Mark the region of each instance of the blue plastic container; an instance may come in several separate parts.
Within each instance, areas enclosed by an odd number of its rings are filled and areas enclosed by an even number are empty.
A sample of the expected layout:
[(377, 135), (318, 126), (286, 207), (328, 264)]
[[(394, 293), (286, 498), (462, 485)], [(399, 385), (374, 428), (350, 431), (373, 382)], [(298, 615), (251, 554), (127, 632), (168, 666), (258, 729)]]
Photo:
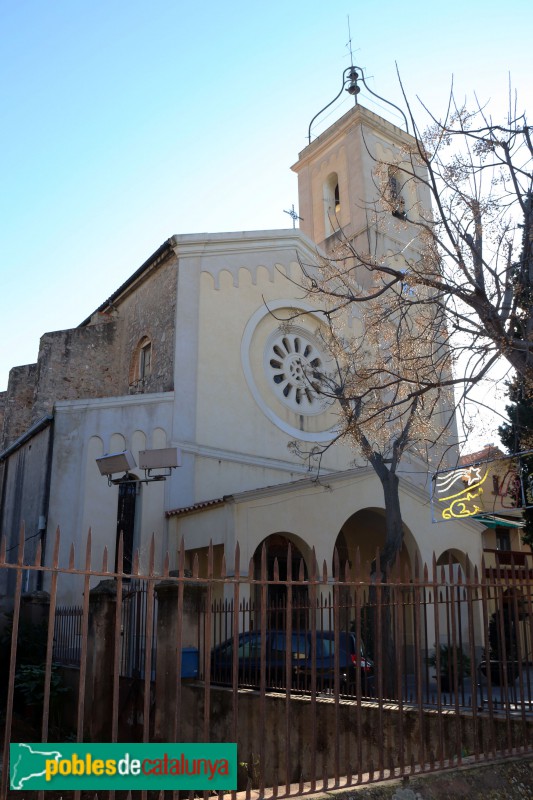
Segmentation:
[(199, 674), (199, 653), (197, 648), (191, 647), (182, 648), (182, 661), (181, 678), (198, 678)]

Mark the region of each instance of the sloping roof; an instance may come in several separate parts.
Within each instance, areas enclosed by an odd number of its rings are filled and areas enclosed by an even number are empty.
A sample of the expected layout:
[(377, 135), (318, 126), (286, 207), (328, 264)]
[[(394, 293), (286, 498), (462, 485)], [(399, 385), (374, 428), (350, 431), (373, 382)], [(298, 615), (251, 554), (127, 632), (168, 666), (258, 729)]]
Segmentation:
[(182, 507), (165, 512), (165, 516), (168, 518), (174, 516), (178, 516), (196, 512), (206, 508), (224, 504), (227, 500), (227, 496), (205, 501), (201, 501), (185, 507)]
[(83, 327), (89, 324), (93, 315), (106, 309), (115, 302), (118, 297), (148, 269), (153, 266), (168, 255), (173, 252), (174, 238), (170, 237), (125, 281), (122, 285), (87, 318), (77, 326)]
[(46, 415), (38, 420), (11, 444), (4, 451), (0, 452), (0, 462), (2, 462), (29, 440), (51, 424), (54, 418), (53, 415)]
[(498, 447), (492, 444), (487, 444), (482, 450), (466, 454), (460, 457), (459, 461), (460, 465), (466, 465), (484, 461), (488, 461), (493, 459), (505, 457), (505, 453)]
[[(169, 510), (164, 513), (166, 517), (184, 516), (191, 513), (200, 512), (224, 504), (246, 502), (259, 497), (274, 496), (294, 492), (306, 487), (310, 487), (319, 491), (330, 491), (332, 483), (348, 479), (356, 481), (359, 479), (363, 480), (370, 475), (375, 476), (373, 469), (368, 466), (357, 466), (344, 470), (326, 473), (319, 477), (315, 475), (284, 482), (231, 493), (218, 498), (198, 502), (187, 506)], [(402, 478), (401, 485), (405, 491), (415, 494), (425, 502), (427, 497), (424, 491)]]
[[(321, 485), (319, 481), (315, 478), (306, 477), (299, 479), (265, 486), (233, 493), (222, 497), (204, 501), (200, 501), (191, 505), (170, 510), (165, 512), (165, 517), (179, 516), (200, 511), (229, 502), (241, 501), (257, 495), (270, 495), (274, 493), (291, 491), (305, 485)], [(332, 478), (334, 474), (328, 474), (328, 479)], [(338, 475), (345, 474), (344, 472), (336, 474)]]

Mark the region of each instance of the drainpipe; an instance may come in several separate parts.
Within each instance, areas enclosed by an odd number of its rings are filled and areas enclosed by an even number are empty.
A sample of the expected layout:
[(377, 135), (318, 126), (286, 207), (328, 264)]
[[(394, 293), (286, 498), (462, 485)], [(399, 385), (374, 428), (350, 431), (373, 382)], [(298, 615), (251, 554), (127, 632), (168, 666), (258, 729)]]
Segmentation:
[(7, 460), (3, 463), (3, 467), (2, 486), (0, 492), (0, 536), (8, 534), (3, 530), (4, 520), (5, 495), (7, 482), (8, 464)]
[[(46, 469), (44, 490), (41, 505), (41, 512), (39, 516), (38, 529), (40, 535), (42, 558), (42, 564), (46, 563), (45, 555), (47, 538), (47, 526), (50, 497), (51, 476), (53, 452), (54, 432), (54, 421), (52, 417), (50, 424), (49, 436), (47, 450)], [(41, 591), (43, 587), (43, 581), (44, 573), (39, 571), (37, 577), (37, 590)]]

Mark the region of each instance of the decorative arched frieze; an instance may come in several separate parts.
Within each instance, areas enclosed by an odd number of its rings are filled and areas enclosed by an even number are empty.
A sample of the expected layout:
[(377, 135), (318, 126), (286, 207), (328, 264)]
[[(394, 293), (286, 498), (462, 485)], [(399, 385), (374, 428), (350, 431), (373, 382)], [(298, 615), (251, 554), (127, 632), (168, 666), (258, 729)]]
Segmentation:
[(126, 438), (121, 433), (116, 432), (110, 435), (108, 450), (105, 452), (110, 453), (119, 453), (124, 451), (127, 449)]
[(239, 264), (231, 267), (225, 266), (221, 269), (210, 268), (202, 270), (202, 275), (207, 275), (211, 277), (213, 282), (213, 289), (218, 290), (229, 288), (241, 288), (245, 281), (247, 285), (256, 285), (263, 280), (273, 283), (277, 273), (281, 273), (287, 274), (288, 270), (284, 265), (273, 263), (271, 265), (259, 264), (255, 264), (251, 266)]

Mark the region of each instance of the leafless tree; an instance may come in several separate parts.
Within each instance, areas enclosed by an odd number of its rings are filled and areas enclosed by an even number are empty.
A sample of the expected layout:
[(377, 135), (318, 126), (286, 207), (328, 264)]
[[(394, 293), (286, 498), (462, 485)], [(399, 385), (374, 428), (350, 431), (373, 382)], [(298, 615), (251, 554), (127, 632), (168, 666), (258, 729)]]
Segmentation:
[[(404, 540), (399, 488), (399, 464), (407, 453), (424, 468), (433, 457), (441, 466), (448, 450), (457, 444), (455, 421), (458, 400), (464, 399), (500, 359), (505, 359), (529, 388), (533, 386), (533, 315), (524, 320), (522, 286), (532, 284), (533, 259), (523, 259), (521, 225), (531, 231), (533, 139), (524, 115), (510, 114), (503, 125), (495, 124), (482, 107), (473, 112), (457, 105), (452, 93), (447, 113), (442, 120), (432, 117), (430, 127), (423, 133), (409, 109), (414, 136), (390, 161), (374, 161), (375, 196), (365, 204), (368, 226), (366, 235), (345, 236), (337, 223), (338, 245), (317, 265), (302, 265), (305, 292), (324, 313), (328, 330), (322, 335), (332, 360), (327, 371), (308, 370), (307, 378), (316, 393), (337, 403), (339, 422), (334, 442), (346, 438), (374, 469), (383, 487), (386, 525), (385, 543), (375, 570), (384, 580), (398, 558)], [(387, 618), (382, 627), (382, 651), (393, 664)], [(329, 445), (306, 454), (318, 458)]]
[[(337, 247), (315, 267), (303, 265), (305, 291), (323, 311), (329, 324), (327, 343), (336, 367), (327, 375), (309, 377), (316, 391), (339, 401), (340, 420), (337, 438), (349, 438), (373, 467), (383, 484), (387, 525), (386, 540), (380, 566), (383, 572), (394, 563), (402, 543), (402, 523), (398, 489), (398, 465), (405, 451), (419, 453), (438, 443), (439, 459), (451, 440), (456, 404), (454, 388), (463, 399), (500, 359), (505, 359), (530, 388), (533, 384), (533, 315), (524, 322), (518, 299), (521, 285), (531, 285), (533, 260), (523, 258), (521, 225), (530, 230), (533, 149), (531, 130), (524, 115), (510, 113), (504, 124), (495, 124), (482, 106), (471, 112), (456, 103), (452, 92), (447, 113), (442, 120), (432, 117), (430, 126), (423, 133), (409, 108), (414, 137), (390, 162), (375, 161), (374, 177), (377, 197), (366, 203), (367, 218), (376, 243), (380, 233), (389, 234), (388, 242), (408, 239), (413, 245), (396, 249), (372, 247), (372, 237), (349, 239), (339, 230)], [(359, 334), (346, 334), (349, 315), (358, 319)], [(453, 370), (453, 360), (460, 362), (460, 370)], [(395, 227), (403, 236), (389, 235)]]
[[(446, 383), (451, 371), (450, 354), (442, 312), (438, 305), (427, 303), (421, 304), (415, 317), (403, 305), (404, 288), (394, 287), (384, 295), (357, 307), (355, 317), (348, 313), (350, 309), (339, 310), (329, 296), (324, 296), (323, 310), (328, 324), (321, 326), (320, 334), (329, 357), (319, 368), (311, 366), (305, 373), (310, 389), (326, 402), (336, 403), (338, 422), (334, 439), (329, 443), (313, 447), (306, 455), (310, 458), (318, 458), (337, 441), (346, 440), (372, 466), (382, 485), (385, 509), (385, 540), (371, 571), (385, 583), (381, 590), (381, 624), (375, 617), (377, 597), (375, 586), (371, 588), (366, 616), (370, 641), (375, 643), (378, 632), (381, 637), (380, 650), (386, 664), (396, 664), (391, 626), (392, 620), (388, 587), (389, 574), (397, 565), (403, 542), (404, 530), (400, 499), (399, 468), (405, 456), (409, 455), (411, 468), (423, 474), (432, 455), (438, 463), (447, 449), (454, 408), (453, 395)], [(312, 279), (318, 284), (320, 280), (331, 289), (336, 277), (336, 267), (325, 260)], [(396, 689), (393, 668), (383, 671), (384, 690), (392, 698)], [(302, 444), (294, 442), (293, 447), (303, 455)]]
[[(339, 247), (331, 259), (330, 281), (308, 282), (307, 291), (321, 299), (325, 294), (339, 308), (381, 297), (393, 290), (403, 290), (403, 304), (415, 313), (417, 306), (431, 301), (444, 311), (449, 336), (455, 350), (469, 354), (461, 374), (454, 375), (449, 384), (461, 385), (466, 393), (502, 357), (531, 386), (533, 382), (533, 314), (524, 322), (519, 300), (522, 287), (533, 283), (533, 259), (524, 257), (521, 229), (532, 230), (533, 155), (532, 132), (525, 115), (509, 114), (504, 124), (496, 124), (481, 106), (473, 112), (457, 105), (452, 93), (447, 114), (443, 120), (432, 117), (430, 126), (421, 133), (410, 107), (409, 114), (415, 135), (411, 147), (404, 147), (393, 162), (375, 162), (375, 178), (379, 199), (367, 205), (376, 230), (389, 228), (392, 215), (396, 225), (409, 232), (420, 256), (413, 260), (404, 249), (385, 253), (363, 249), (357, 241), (340, 238)], [(420, 202), (421, 188), (430, 199), (430, 205)], [(356, 283), (367, 288), (357, 290)]]
[[(338, 413), (338, 424), (332, 441), (304, 452), (300, 443), (292, 443), (299, 454), (317, 460), (337, 441), (346, 440), (373, 467), (381, 482), (384, 494), (386, 534), (378, 568), (384, 577), (397, 560), (403, 542), (403, 524), (400, 505), (398, 468), (404, 455), (408, 452), (421, 473), (431, 458), (436, 464), (441, 462), (454, 438), (454, 408), (453, 393), (448, 385), (451, 369), (450, 351), (442, 312), (438, 305), (421, 303), (415, 318), (403, 305), (404, 288), (400, 286), (358, 307), (354, 317), (332, 303), (331, 292), (324, 295), (323, 312), (327, 321), (320, 334), (330, 358), (321, 371), (309, 368), (306, 378), (314, 392), (327, 402), (335, 402)], [(316, 287), (320, 283), (330, 289), (337, 269), (329, 260), (325, 260), (311, 279)], [(348, 279), (345, 273), (342, 279), (346, 289)]]

